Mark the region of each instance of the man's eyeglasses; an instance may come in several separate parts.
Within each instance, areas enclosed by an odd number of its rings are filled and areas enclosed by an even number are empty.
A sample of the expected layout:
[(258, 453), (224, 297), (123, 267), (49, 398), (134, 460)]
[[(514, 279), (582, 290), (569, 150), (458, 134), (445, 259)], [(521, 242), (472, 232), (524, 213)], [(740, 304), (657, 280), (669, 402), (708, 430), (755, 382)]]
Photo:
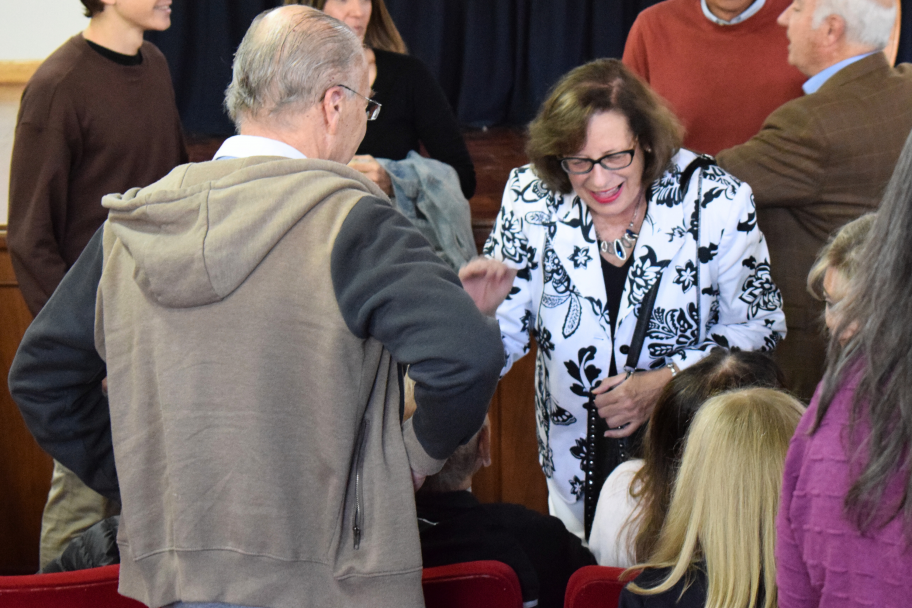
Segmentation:
[(625, 168), (631, 165), (633, 161), (636, 147), (629, 150), (608, 154), (596, 160), (582, 157), (567, 157), (560, 159), (561, 166), (568, 174), (585, 174), (592, 171), (596, 163), (608, 170), (617, 170)]
[(383, 105), (372, 99), (362, 95), (353, 89), (343, 84), (339, 84), (338, 86), (347, 90), (355, 94), (364, 99), (368, 102), (366, 108), (367, 120), (370, 121), (376, 120)]

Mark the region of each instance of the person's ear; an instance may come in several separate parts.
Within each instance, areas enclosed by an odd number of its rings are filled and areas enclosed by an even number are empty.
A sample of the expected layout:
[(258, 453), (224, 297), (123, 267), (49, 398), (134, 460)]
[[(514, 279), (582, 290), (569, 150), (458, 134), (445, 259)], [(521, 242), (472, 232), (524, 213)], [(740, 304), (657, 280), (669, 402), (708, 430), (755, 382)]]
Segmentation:
[(846, 24), (844, 18), (839, 15), (833, 14), (826, 17), (823, 21), (821, 25), (824, 31), (825, 41), (828, 46), (834, 45), (845, 39)]
[(491, 455), (491, 428), (487, 417), (479, 435), (477, 457), (484, 467), (490, 466), (492, 462)]
[(329, 134), (334, 134), (339, 130), (343, 108), (343, 103), (347, 93), (339, 86), (334, 86), (327, 90), (323, 98), (321, 106), (325, 123)]

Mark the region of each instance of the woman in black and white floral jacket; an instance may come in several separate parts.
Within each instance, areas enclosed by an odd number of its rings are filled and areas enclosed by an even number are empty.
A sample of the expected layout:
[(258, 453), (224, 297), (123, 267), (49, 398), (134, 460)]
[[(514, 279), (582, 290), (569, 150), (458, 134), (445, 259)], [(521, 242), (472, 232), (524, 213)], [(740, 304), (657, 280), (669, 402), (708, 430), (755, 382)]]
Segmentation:
[[(767, 244), (757, 225), (751, 188), (716, 166), (712, 160), (680, 148), (681, 126), (657, 95), (617, 60), (598, 60), (572, 70), (557, 83), (530, 128), (527, 150), (532, 163), (511, 172), (496, 225), (485, 246), (485, 256), (465, 266), (459, 276), (482, 310), (499, 318), (508, 367), (529, 350), (530, 334), (537, 338), (536, 405), (540, 461), (548, 481), (550, 510), (580, 536), (593, 509), (605, 476), (630, 453), (663, 387), (675, 373), (701, 359), (716, 345), (771, 351), (786, 332), (780, 294), (770, 277)], [(654, 302), (637, 332), (637, 321), (652, 298)]]

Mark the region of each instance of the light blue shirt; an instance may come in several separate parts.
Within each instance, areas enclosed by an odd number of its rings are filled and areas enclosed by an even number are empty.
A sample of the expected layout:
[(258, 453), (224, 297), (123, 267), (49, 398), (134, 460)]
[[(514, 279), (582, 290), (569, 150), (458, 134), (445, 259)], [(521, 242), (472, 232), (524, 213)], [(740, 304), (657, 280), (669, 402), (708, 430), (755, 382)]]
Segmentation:
[(266, 137), (246, 135), (236, 135), (226, 139), (215, 154), (213, 160), (232, 158), (244, 158), (254, 156), (274, 156), (295, 159), (305, 159), (305, 155), (295, 148), (283, 142)]
[(719, 25), (725, 26), (738, 24), (751, 17), (761, 10), (765, 4), (765, 0), (756, 0), (743, 12), (729, 21), (719, 18), (710, 11), (706, 0), (701, 0), (701, 5), (703, 13), (709, 20)]
[(867, 53), (848, 58), (835, 64), (816, 74), (806, 81), (802, 86), (805, 94), (811, 94), (817, 91), (828, 80), (840, 70), (868, 56), (881, 51), (876, 51)]

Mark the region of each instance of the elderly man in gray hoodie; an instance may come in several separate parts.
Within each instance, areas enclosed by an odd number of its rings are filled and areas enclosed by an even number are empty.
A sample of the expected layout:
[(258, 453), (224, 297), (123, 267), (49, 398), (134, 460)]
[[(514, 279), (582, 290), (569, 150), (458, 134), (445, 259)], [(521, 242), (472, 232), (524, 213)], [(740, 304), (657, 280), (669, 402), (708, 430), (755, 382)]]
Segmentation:
[[(211, 162), (180, 166), (154, 185), (103, 198), (110, 217), (26, 334), (10, 375), (10, 388), (38, 442), (95, 489), (123, 500), (118, 542), (122, 559), (120, 591), (151, 606), (214, 602), (271, 608), (298, 606), (422, 606), (420, 549), (410, 489), (440, 468), (448, 455), (480, 427), (504, 359), (496, 322), (480, 314), (454, 274), (374, 184), (347, 166), (378, 106), (369, 99), (368, 72), (358, 40), (341, 22), (303, 6), (286, 6), (257, 17), (237, 52), (226, 104), (240, 134), (227, 140)], [(417, 413), (403, 425), (399, 381), (405, 364), (416, 384)], [(108, 397), (100, 388), (107, 375)]]

